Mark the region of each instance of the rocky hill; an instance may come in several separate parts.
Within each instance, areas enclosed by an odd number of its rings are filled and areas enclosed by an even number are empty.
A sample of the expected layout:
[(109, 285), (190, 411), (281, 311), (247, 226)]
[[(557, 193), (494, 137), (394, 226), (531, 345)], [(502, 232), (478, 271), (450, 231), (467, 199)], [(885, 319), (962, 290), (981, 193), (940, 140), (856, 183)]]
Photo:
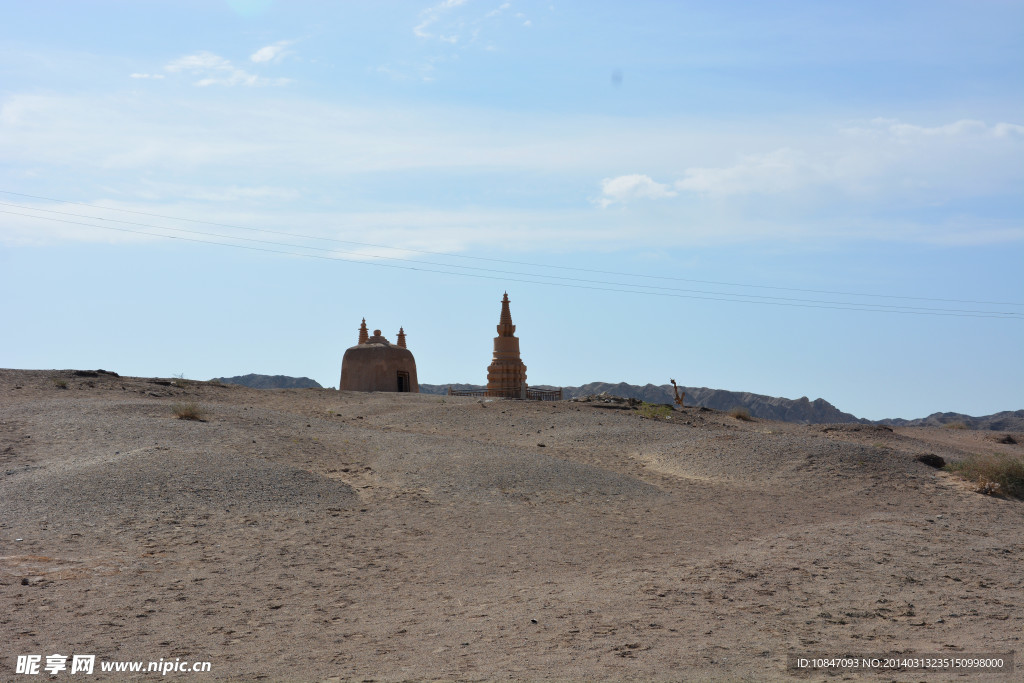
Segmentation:
[[(820, 397), (812, 402), (806, 397), (795, 400), (743, 392), (737, 392), (701, 387), (679, 387), (686, 394), (685, 403), (689, 406), (701, 406), (718, 410), (728, 410), (738, 407), (746, 408), (753, 417), (806, 424), (858, 422), (868, 422), (851, 414), (843, 412)], [(640, 386), (623, 383), (592, 382), (578, 387), (562, 387), (564, 398), (571, 398), (606, 393), (612, 395), (638, 399), (651, 403), (674, 403), (673, 387), (669, 384)], [(448, 385), (428, 385), (420, 384), (421, 393), (443, 394), (447, 392)], [(482, 385), (452, 384), (453, 389), (483, 389)], [(548, 388), (538, 384), (537, 388)]]
[(210, 381), (219, 381), (225, 384), (232, 384), (261, 389), (282, 389), (305, 388), (323, 388), (318, 382), (306, 377), (293, 377), (278, 375), (273, 376), (257, 374), (249, 374), (242, 376), (214, 378)]
[[(856, 423), (895, 426), (941, 426), (960, 424), (972, 430), (1024, 431), (1024, 410), (1005, 411), (991, 415), (976, 417), (952, 412), (936, 413), (924, 418), (912, 419), (892, 418), (870, 421), (840, 410), (822, 398), (811, 400), (806, 397), (795, 399), (701, 387), (679, 387), (686, 394), (685, 405), (726, 411), (739, 407), (746, 408), (753, 417), (804, 424)], [(623, 383), (592, 382), (581, 386), (562, 388), (565, 399), (606, 393), (612, 395), (638, 399), (651, 403), (674, 403), (673, 387), (669, 384), (661, 385), (646, 384), (642, 386)], [(323, 388), (316, 381), (305, 377), (274, 376), (255, 374), (241, 376), (214, 378), (224, 384), (234, 384), (261, 389), (306, 388)], [(458, 390), (483, 390), (483, 385), (455, 383), (439, 385), (420, 384), (420, 393), (442, 395), (447, 393), (449, 386)], [(559, 388), (537, 384), (535, 388)]]
[(970, 429), (1004, 431), (1024, 431), (1024, 409), (1015, 411), (1005, 411), (986, 416), (976, 417), (958, 413), (948, 412), (943, 413), (938, 412), (923, 418), (908, 420), (897, 418), (893, 418), (876, 421), (876, 424), (881, 424), (893, 426), (911, 426), (930, 427), (935, 426), (962, 425)]

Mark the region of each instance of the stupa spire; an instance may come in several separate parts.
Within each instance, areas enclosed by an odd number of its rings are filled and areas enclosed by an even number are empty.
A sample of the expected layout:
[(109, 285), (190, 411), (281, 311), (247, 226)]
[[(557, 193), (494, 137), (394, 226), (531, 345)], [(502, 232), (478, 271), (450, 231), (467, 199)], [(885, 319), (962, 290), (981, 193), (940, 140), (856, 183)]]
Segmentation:
[(358, 344), (364, 344), (368, 343), (369, 335), (368, 330), (365, 319), (363, 317), (359, 332)]
[(503, 296), (501, 313), (499, 322), (497, 329), (499, 336), (506, 337), (513, 337), (516, 328), (512, 321), (509, 304), (511, 304), (506, 291)]
[(404, 333), (404, 327), (400, 327), (400, 329), (397, 335), (397, 345), (402, 348), (407, 348), (406, 341), (406, 333)]
[(488, 379), (487, 390), (494, 395), (501, 395), (509, 397), (524, 397), (526, 386), (526, 367), (520, 358), (519, 339), (514, 335), (516, 328), (512, 322), (507, 291), (503, 297), (500, 321), (497, 326), (498, 336), (494, 340), (494, 349), (492, 362), (488, 368)]

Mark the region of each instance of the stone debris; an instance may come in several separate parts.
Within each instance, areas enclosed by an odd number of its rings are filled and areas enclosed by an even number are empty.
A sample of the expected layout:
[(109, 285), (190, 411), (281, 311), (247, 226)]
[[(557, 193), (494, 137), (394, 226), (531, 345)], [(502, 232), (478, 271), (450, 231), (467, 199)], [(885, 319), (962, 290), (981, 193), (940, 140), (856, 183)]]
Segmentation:
[(940, 469), (946, 465), (945, 460), (940, 456), (933, 454), (921, 454), (915, 457), (915, 460), (933, 468)]
[(614, 407), (624, 409), (630, 409), (638, 407), (643, 403), (640, 399), (617, 396), (611, 395), (606, 392), (599, 394), (579, 397), (568, 399), (573, 402), (602, 404), (602, 407)]

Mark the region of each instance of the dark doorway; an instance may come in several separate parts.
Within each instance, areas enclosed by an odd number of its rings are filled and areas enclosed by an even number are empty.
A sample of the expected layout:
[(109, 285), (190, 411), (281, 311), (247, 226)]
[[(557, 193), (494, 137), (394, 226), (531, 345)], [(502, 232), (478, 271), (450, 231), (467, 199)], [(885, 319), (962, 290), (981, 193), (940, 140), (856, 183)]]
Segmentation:
[(409, 373), (404, 371), (397, 371), (397, 378), (398, 385), (397, 392), (410, 392), (410, 380)]

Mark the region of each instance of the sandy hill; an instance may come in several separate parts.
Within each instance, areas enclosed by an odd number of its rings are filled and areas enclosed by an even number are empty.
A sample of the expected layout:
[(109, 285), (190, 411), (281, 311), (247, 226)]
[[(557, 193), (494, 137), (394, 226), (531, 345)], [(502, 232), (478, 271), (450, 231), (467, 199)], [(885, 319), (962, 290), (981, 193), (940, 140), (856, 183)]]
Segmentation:
[[(706, 408), (645, 415), (613, 401), (538, 403), (408, 394), (364, 394), (312, 389), (263, 391), (240, 386), (57, 371), (0, 371), (0, 598), (5, 607), (0, 626), (7, 668), (17, 654), (92, 653), (102, 660), (211, 660), (211, 680), (510, 680), (791, 680), (786, 656), (803, 653), (977, 653), (1021, 651), (1024, 535), (1024, 502), (981, 495), (960, 480), (914, 460), (927, 452), (954, 462), (973, 453), (1020, 454), (1023, 447), (970, 430), (740, 421)], [(202, 409), (204, 422), (174, 418), (187, 403)]]

